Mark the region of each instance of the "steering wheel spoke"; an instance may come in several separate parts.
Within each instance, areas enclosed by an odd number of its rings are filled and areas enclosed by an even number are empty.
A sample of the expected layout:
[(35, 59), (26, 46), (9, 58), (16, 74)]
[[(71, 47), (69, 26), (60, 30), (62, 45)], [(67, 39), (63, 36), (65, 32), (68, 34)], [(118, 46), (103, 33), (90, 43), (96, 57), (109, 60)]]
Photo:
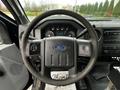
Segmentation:
[(83, 36), (84, 35), (86, 35), (84, 34), (88, 32), (87, 28), (86, 28), (78, 34), (77, 38), (79, 38)]

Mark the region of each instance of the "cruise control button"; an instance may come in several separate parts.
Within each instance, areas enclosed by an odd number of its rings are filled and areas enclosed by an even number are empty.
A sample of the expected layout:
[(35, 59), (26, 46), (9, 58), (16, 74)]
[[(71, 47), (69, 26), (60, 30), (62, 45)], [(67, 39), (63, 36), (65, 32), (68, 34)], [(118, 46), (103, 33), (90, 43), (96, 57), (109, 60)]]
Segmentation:
[(30, 55), (36, 55), (40, 54), (40, 43), (31, 43), (30, 45), (30, 49), (29, 52), (30, 50)]

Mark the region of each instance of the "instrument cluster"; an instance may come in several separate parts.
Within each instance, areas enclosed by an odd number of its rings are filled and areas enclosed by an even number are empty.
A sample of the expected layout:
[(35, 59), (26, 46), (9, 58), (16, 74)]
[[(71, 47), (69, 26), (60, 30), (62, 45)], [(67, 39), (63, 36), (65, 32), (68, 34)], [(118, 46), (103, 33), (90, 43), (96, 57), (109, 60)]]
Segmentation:
[(76, 35), (76, 28), (75, 28), (72, 26), (68, 24), (58, 23), (54, 23), (56, 24), (49, 24), (45, 29), (45, 37), (59, 36), (64, 36), (75, 37)]
[(73, 21), (69, 22), (71, 21), (57, 21), (59, 22), (55, 21), (57, 22), (51, 22), (47, 23), (44, 25), (43, 26), (41, 29), (42, 29), (41, 32), (42, 30), (41, 34), (42, 32), (41, 38), (47, 37), (60, 36), (75, 37), (77, 37), (78, 29), (76, 26), (78, 24), (71, 22)]

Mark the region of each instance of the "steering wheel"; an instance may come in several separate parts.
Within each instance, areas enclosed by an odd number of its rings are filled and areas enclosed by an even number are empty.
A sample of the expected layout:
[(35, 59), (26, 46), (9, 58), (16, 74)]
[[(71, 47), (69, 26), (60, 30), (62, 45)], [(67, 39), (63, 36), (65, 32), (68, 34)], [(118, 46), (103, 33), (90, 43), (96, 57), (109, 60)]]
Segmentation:
[[(97, 36), (95, 31), (91, 25), (85, 18), (78, 14), (74, 12), (66, 10), (50, 10), (52, 11), (48, 11), (37, 17), (30, 23), (27, 29), (28, 30), (25, 30), (22, 37), (22, 41), (21, 50), (23, 61), (25, 65), (32, 75), (33, 75), (41, 81), (46, 83), (58, 86), (62, 86), (74, 83), (79, 80), (84, 78), (90, 71), (93, 67), (96, 61), (98, 54), (98, 45)], [(49, 37), (38, 40), (33, 40), (29, 42), (29, 36), (31, 32), (39, 23), (39, 22), (48, 17), (53, 15), (66, 15), (72, 17), (76, 19), (84, 25), (88, 31), (89, 34), (91, 38), (90, 39), (90, 40), (81, 39), (77, 39), (72, 37), (57, 36), (53, 37)], [(89, 52), (91, 52), (89, 61), (85, 68), (82, 71), (78, 72), (77, 71), (77, 60), (79, 47), (81, 46), (81, 45), (89, 48)], [(31, 47), (33, 44), (39, 47), (36, 53), (38, 53), (41, 58), (41, 71), (37, 71), (30, 62), (26, 53), (26, 52), (33, 53), (26, 47)], [(64, 70), (68, 71), (69, 75), (66, 79), (63, 79), (59, 80), (51, 78), (51, 76), (50, 74), (52, 70), (60, 71), (64, 71)], [(83, 52), (81, 51), (79, 51), (79, 52)]]

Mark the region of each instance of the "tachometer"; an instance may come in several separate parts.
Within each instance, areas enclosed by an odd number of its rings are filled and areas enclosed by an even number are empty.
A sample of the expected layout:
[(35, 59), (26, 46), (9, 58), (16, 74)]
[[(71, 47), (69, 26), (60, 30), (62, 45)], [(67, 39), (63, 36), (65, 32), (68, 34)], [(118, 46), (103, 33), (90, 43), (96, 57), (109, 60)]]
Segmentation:
[(46, 37), (50, 37), (54, 36), (54, 32), (52, 31), (47, 31), (45, 34)]

